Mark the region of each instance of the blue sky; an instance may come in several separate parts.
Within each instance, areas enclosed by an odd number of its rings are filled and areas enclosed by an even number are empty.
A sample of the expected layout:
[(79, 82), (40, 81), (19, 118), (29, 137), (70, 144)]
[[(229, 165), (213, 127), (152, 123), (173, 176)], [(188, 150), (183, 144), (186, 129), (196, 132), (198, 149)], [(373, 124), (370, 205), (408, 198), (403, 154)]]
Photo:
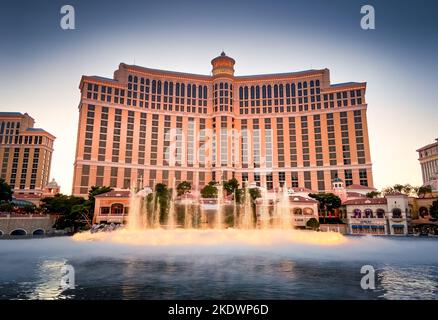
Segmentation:
[[(421, 184), (421, 173), (415, 149), (437, 139), (438, 99), (437, 87), (438, 23), (435, 14), (438, 10), (438, 4), (433, 1), (291, 1), (129, 1), (2, 1), (0, 15), (0, 110), (27, 112), (36, 119), (36, 124), (57, 136), (51, 174), (61, 183), (63, 192), (70, 194), (76, 141), (79, 95), (78, 85), (82, 74), (111, 77), (120, 62), (156, 68), (205, 74), (211, 73), (210, 60), (224, 50), (236, 60), (236, 75), (295, 71), (313, 68), (330, 68), (332, 82), (367, 81), (368, 117), (375, 185), (379, 188), (396, 183)], [(76, 12), (76, 30), (62, 30), (59, 26), (61, 5), (72, 4)], [(360, 7), (366, 4), (374, 5), (376, 13), (376, 29), (364, 31), (360, 27)]]

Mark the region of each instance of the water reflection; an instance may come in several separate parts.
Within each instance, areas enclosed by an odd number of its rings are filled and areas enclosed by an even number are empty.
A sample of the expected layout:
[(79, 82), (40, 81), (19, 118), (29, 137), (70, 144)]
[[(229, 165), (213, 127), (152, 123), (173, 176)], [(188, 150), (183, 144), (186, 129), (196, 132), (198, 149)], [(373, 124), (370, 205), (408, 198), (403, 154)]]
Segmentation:
[(424, 300), (437, 299), (438, 293), (438, 266), (416, 266), (406, 267), (384, 266), (378, 273), (379, 284), (384, 292), (381, 297), (385, 299), (390, 299), (403, 300), (407, 299), (412, 300)]

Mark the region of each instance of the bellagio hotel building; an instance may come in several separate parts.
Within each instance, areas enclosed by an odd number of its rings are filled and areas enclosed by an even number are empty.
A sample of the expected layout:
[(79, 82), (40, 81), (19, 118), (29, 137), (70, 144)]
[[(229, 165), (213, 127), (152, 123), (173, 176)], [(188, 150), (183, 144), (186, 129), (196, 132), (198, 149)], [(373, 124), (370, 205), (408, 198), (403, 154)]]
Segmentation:
[(240, 183), (244, 181), (277, 190), (280, 186), (307, 188), (316, 192), (330, 191), (333, 178), (342, 178), (346, 185), (358, 184), (373, 187), (372, 170), (368, 134), (365, 93), (366, 83), (353, 82), (331, 85), (329, 69), (285, 73), (242, 76), (234, 76), (234, 60), (223, 53), (211, 61), (212, 75), (201, 75), (152, 69), (121, 63), (111, 79), (95, 76), (83, 76), (80, 82), (81, 95), (76, 156), (74, 166), (73, 195), (86, 195), (90, 186), (95, 185), (126, 189), (134, 185), (152, 186), (157, 183), (171, 185), (186, 180), (191, 182), (193, 189), (198, 190), (211, 180), (220, 181), (237, 178)]

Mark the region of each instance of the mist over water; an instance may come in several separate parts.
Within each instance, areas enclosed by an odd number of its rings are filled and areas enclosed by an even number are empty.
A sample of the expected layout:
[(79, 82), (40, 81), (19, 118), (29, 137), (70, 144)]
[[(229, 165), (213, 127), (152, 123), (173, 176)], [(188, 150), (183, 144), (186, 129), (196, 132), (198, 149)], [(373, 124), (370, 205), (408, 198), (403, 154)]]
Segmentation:
[[(119, 242), (115, 239), (87, 239), (84, 233), (75, 237), (49, 238), (34, 240), (10, 240), (0, 241), (0, 299), (204, 299), (434, 299), (438, 299), (438, 243), (437, 239), (366, 237), (342, 237), (342, 241), (325, 245), (296, 241), (281, 234), (270, 244), (245, 241), (233, 236), (224, 237), (225, 241), (214, 243), (170, 243), (158, 245), (147, 241), (142, 243)], [(367, 263), (376, 269), (377, 290), (363, 290), (360, 286), (360, 268)], [(76, 288), (63, 291), (60, 287), (61, 267), (68, 264), (75, 268)], [(215, 230), (195, 230), (201, 234), (196, 240), (208, 239), (215, 235)]]

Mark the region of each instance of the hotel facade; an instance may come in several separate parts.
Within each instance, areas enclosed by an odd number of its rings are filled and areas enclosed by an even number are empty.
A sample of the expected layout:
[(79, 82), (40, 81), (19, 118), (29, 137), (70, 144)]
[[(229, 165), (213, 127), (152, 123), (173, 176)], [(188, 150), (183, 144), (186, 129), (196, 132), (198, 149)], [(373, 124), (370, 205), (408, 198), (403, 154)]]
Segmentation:
[(347, 186), (354, 184), (373, 187), (372, 167), (368, 137), (366, 93), (366, 83), (351, 82), (331, 85), (329, 69), (262, 75), (234, 76), (234, 60), (223, 53), (211, 61), (213, 67), (211, 75), (200, 75), (152, 69), (121, 63), (111, 79), (95, 76), (83, 76), (79, 86), (81, 93), (76, 153), (74, 165), (73, 195), (86, 195), (91, 185), (108, 185), (115, 188), (127, 189), (134, 185), (150, 186), (160, 182), (168, 185), (186, 180), (192, 183), (193, 189), (198, 190), (211, 180), (222, 181), (236, 177), (241, 184), (244, 180), (273, 190), (285, 184), (289, 187), (301, 187), (317, 191), (330, 191), (333, 178), (342, 178)]
[(13, 188), (15, 197), (19, 197), (25, 195), (30, 195), (41, 196), (49, 182), (52, 155), (55, 136), (40, 128), (34, 128), (34, 119), (26, 113), (24, 114), (17, 112), (0, 112), (0, 162), (1, 168), (0, 177), (3, 179)]
[(434, 190), (438, 190), (438, 137), (435, 143), (430, 144), (423, 147), (417, 150), (419, 156), (419, 160), (421, 167), (423, 182), (424, 185), (431, 185)]

